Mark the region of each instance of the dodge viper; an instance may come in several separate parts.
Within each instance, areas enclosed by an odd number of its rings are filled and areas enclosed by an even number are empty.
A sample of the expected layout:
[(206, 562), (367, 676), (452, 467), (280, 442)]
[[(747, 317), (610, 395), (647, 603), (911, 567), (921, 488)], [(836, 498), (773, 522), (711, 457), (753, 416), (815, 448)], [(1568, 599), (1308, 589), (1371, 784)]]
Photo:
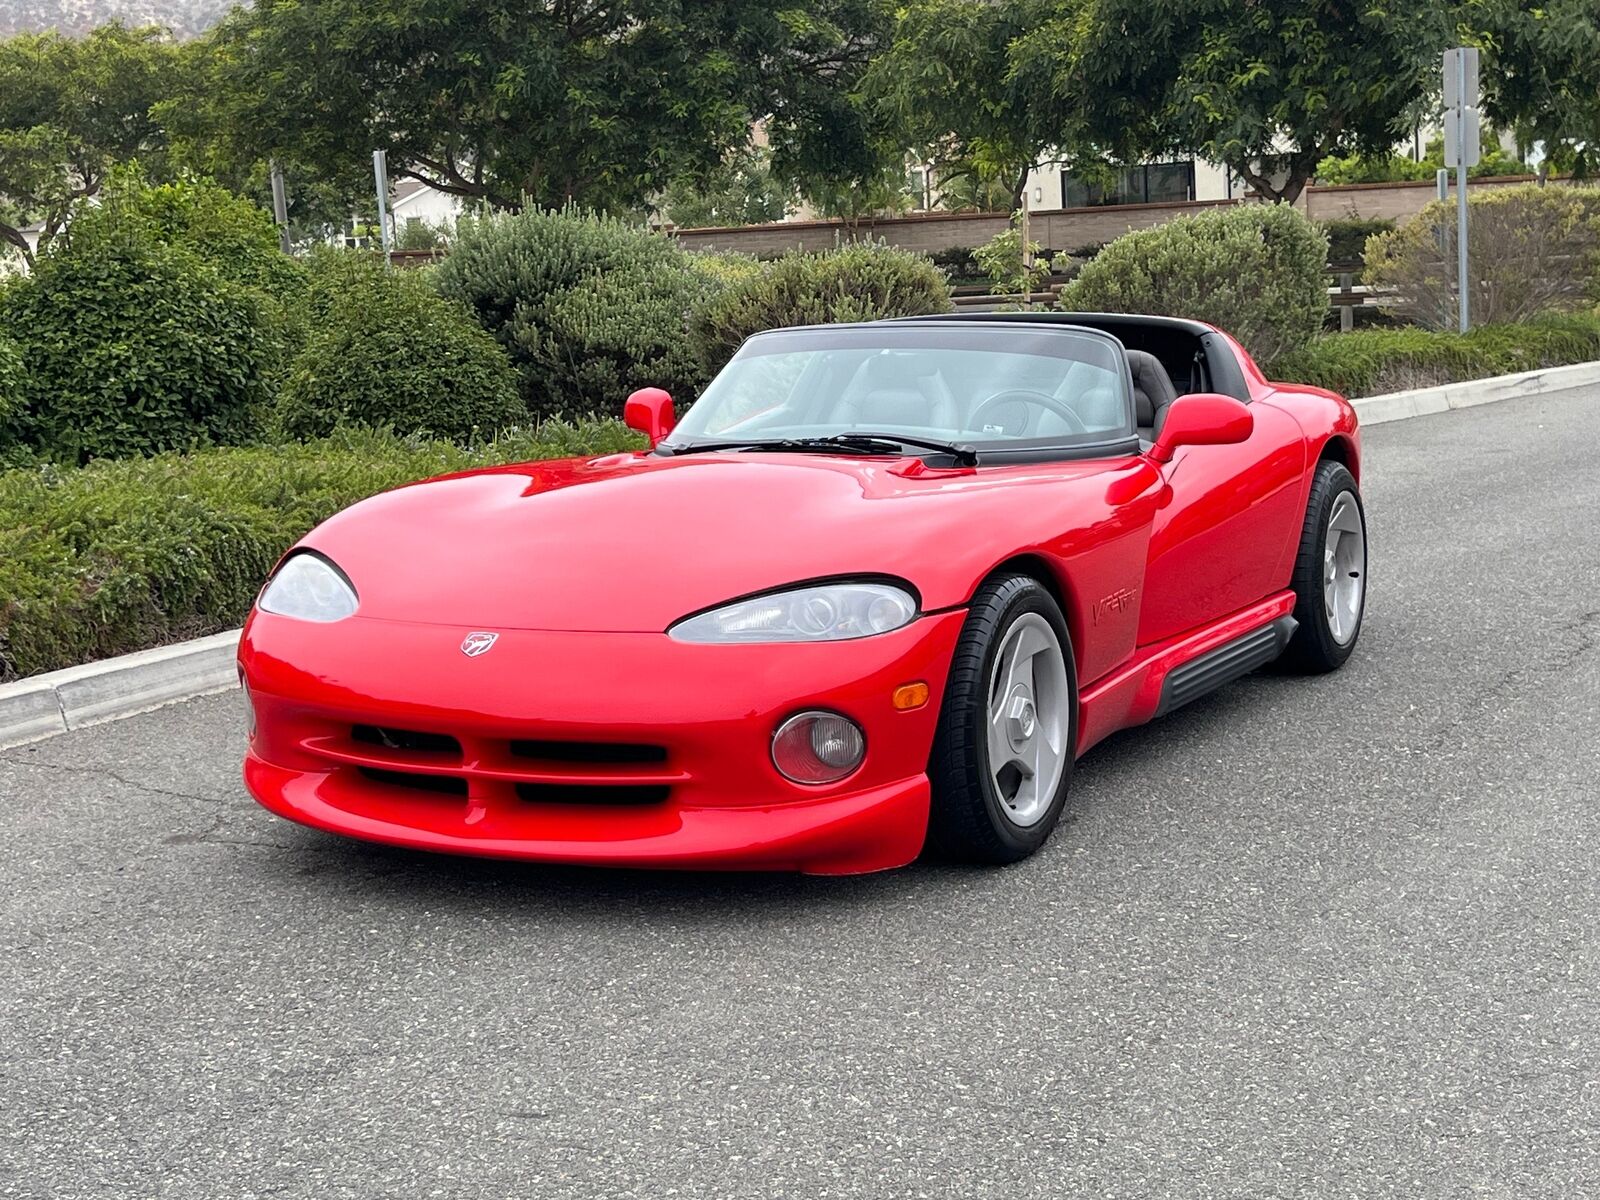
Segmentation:
[(626, 420), (650, 442), (643, 452), (481, 469), (398, 488), (336, 514), (289, 551), (265, 583), (241, 640), (239, 663), (250, 715), (245, 783), (267, 809), (316, 828), (374, 841), (463, 854), (591, 864), (861, 872), (903, 866), (925, 850), (984, 864), (1018, 861), (1043, 845), (1067, 803), (1075, 759), (1113, 731), (1146, 722), (1275, 659), (1308, 673), (1342, 666), (1360, 635), (1367, 582), (1357, 415), (1334, 393), (1268, 381), (1234, 338), (1205, 324), (1172, 318), (1084, 314), (984, 314), (775, 330), (752, 337), (676, 422), (671, 397), (652, 388), (628, 398)]

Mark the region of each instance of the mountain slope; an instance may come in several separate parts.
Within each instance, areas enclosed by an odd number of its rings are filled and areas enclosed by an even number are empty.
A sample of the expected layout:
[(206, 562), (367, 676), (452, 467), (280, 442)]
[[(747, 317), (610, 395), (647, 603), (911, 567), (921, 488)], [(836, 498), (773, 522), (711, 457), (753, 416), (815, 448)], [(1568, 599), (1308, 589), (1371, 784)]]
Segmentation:
[(0, 36), (54, 29), (71, 34), (82, 34), (96, 26), (118, 19), (131, 26), (154, 24), (168, 27), (181, 38), (197, 35), (216, 23), (232, 5), (233, 0), (0, 0)]

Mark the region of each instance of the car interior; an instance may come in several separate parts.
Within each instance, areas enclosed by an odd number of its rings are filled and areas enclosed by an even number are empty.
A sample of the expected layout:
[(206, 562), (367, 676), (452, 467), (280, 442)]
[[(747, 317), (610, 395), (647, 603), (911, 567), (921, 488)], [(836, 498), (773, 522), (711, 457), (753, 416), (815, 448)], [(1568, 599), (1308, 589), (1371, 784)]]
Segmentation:
[[(1159, 435), (1173, 401), (1187, 392), (1220, 391), (1248, 401), (1249, 393), (1236, 357), (1224, 338), (1206, 326), (1180, 319), (1112, 314), (966, 314), (930, 319), (962, 324), (961, 334), (896, 345), (895, 340), (819, 350), (778, 346), (729, 366), (727, 391), (716, 403), (717, 418), (701, 432), (721, 437), (855, 429), (919, 431), (925, 436), (1089, 445), (1135, 435), (1148, 444)], [(1040, 352), (1036, 341), (1025, 347), (1003, 332), (1020, 324), (1091, 328), (1118, 339), (1128, 370), (1123, 376), (1114, 343), (1080, 334)], [(981, 320), (995, 324), (993, 340), (974, 326)]]
[(1076, 313), (1040, 314), (963, 314), (939, 320), (989, 321), (997, 320), (1086, 327), (1112, 334), (1123, 343), (1131, 373), (1138, 430), (1141, 439), (1151, 443), (1162, 429), (1168, 407), (1178, 396), (1198, 392), (1219, 392), (1248, 403), (1252, 398), (1238, 362), (1225, 340), (1204, 325), (1183, 319), (1122, 314)]

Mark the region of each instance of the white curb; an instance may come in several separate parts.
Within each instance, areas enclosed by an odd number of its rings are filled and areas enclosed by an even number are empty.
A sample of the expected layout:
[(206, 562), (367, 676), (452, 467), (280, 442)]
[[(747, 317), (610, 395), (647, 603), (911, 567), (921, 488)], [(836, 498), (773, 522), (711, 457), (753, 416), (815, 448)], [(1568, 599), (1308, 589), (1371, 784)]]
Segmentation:
[[(0, 750), (238, 686), (235, 656), (240, 630), (233, 630), (202, 639), (105, 660), (0, 685)], [(1354, 400), (1363, 427), (1510, 399), (1600, 384), (1600, 362), (1520, 373)]]
[(235, 687), (238, 681), (235, 662), (239, 633), (238, 629), (203, 638), (39, 675), (0, 687), (0, 749), (144, 712), (158, 707)]
[(1357, 399), (1353, 402), (1363, 427), (1505, 400), (1600, 384), (1600, 361), (1569, 366), (1543, 369)]

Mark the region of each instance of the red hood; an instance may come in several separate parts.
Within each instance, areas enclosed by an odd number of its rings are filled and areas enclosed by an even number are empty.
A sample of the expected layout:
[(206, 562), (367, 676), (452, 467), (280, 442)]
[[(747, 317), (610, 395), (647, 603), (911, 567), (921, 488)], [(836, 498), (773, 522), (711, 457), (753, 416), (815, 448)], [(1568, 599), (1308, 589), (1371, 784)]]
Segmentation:
[[(514, 629), (659, 632), (684, 615), (754, 592), (821, 577), (862, 574), (901, 576), (920, 589), (927, 609), (961, 602), (967, 582), (957, 578), (972, 555), (994, 563), (1029, 545), (1018, 515), (1047, 503), (1057, 530), (1069, 525), (1070, 488), (1093, 486), (1092, 512), (1102, 512), (1107, 472), (1135, 469), (1129, 459), (960, 471), (923, 470), (920, 460), (749, 454), (705, 454), (678, 458), (642, 455), (532, 463), (427, 481), (374, 497), (328, 520), (303, 541), (338, 563), (356, 584), (363, 617)], [(1018, 499), (1018, 487), (1044, 488), (1055, 494)]]

